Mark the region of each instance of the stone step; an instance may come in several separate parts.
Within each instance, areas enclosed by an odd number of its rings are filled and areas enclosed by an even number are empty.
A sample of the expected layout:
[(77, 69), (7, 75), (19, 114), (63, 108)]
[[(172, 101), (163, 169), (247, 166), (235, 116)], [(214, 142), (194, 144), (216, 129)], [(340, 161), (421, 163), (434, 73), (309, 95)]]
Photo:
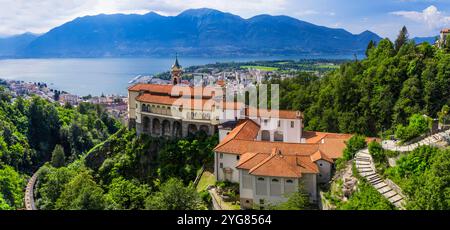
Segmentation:
[(357, 162), (358, 165), (371, 165), (371, 163), (365, 162)]
[(381, 183), (385, 182), (381, 179), (377, 180), (370, 183), (374, 186), (380, 183)]
[(374, 173), (369, 174), (365, 174), (364, 178), (365, 177), (367, 177), (365, 178), (376, 175), (378, 174), (374, 172)]
[(355, 166), (359, 169), (363, 169), (372, 168), (371, 166), (363, 165), (362, 166), (360, 165)]
[(361, 176), (366, 177), (367, 175), (371, 175), (376, 174), (376, 173), (372, 171), (373, 172), (359, 172)]
[(402, 198), (399, 194), (396, 194), (396, 195), (390, 198), (389, 200), (393, 203), (396, 204), (394, 203), (398, 203), (402, 201), (403, 200), (403, 196)]
[(374, 175), (366, 176), (366, 180), (367, 179), (370, 181), (376, 178), (376, 179), (381, 178), (376, 174), (372, 174)]
[(370, 183), (375, 182), (382, 179), (383, 178), (381, 178), (377, 175), (374, 177), (372, 177), (369, 179), (368, 180)]
[(386, 198), (391, 197), (391, 196), (395, 196), (397, 194), (394, 190), (391, 190), (387, 191), (381, 194)]
[(388, 187), (384, 187), (378, 190), (381, 194), (389, 193), (387, 192), (393, 191), (392, 188)]
[(363, 162), (371, 162), (371, 160), (369, 159), (356, 158), (357, 163), (358, 161)]
[(386, 183), (377, 183), (379, 184), (372, 186), (376, 189), (379, 190), (384, 188), (388, 186)]
[(396, 193), (394, 193), (390, 196), (386, 196), (387, 199), (391, 201), (390, 199), (396, 196), (400, 196)]
[(373, 169), (371, 168), (369, 169), (359, 169), (359, 171), (364, 173), (365, 172), (373, 172)]

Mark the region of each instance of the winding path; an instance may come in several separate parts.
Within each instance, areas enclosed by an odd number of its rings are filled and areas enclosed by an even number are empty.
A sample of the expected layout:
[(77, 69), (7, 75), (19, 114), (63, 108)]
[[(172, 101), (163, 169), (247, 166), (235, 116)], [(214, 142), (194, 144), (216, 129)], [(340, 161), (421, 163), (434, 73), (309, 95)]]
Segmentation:
[(360, 175), (364, 177), (374, 188), (394, 205), (398, 208), (402, 210), (404, 209), (404, 204), (405, 198), (402, 194), (401, 189), (392, 182), (382, 179), (376, 171), (375, 165), (374, 165), (372, 156), (369, 153), (367, 148), (362, 150), (361, 150), (356, 154), (355, 159), (355, 164), (358, 171)]
[(408, 152), (413, 150), (421, 146), (426, 145), (432, 145), (444, 140), (450, 140), (450, 130), (445, 130), (447, 131), (440, 132), (419, 141), (418, 142), (403, 146), (398, 146), (395, 141), (387, 140), (382, 141), (382, 145), (383, 149), (394, 151), (403, 152)]
[(25, 198), (24, 196), (25, 202), (25, 210), (38, 210), (35, 205), (34, 198), (34, 189), (37, 178), (39, 171), (39, 170), (35, 172), (28, 182), (26, 187), (25, 194)]

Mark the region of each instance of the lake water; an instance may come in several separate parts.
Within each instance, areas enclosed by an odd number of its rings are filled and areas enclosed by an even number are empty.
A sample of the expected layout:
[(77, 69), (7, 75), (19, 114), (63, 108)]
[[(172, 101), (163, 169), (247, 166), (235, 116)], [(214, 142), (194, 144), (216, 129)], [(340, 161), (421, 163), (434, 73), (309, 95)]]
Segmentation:
[[(152, 75), (169, 70), (174, 61), (174, 58), (128, 58), (106, 59), (108, 58), (96, 59), (10, 59), (0, 60), (0, 78), (7, 79), (22, 80), (28, 82), (44, 82), (48, 84), (50, 88), (62, 90), (79, 95), (89, 95), (114, 94), (127, 95), (128, 82), (132, 79), (139, 75)], [(234, 61), (239, 62), (257, 60), (281, 60), (276, 58), (184, 58), (180, 58), (180, 64), (184, 67), (220, 62), (227, 62)]]

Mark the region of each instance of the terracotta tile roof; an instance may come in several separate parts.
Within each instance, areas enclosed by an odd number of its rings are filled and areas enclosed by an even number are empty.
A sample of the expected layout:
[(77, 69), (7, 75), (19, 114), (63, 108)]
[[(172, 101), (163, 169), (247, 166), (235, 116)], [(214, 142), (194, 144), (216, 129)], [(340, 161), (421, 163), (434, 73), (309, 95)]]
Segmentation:
[(215, 148), (215, 150), (219, 149), (223, 146), (229, 144), (227, 143), (233, 140), (248, 140), (252, 141), (253, 140), (257, 137), (260, 127), (257, 123), (252, 120), (247, 119), (249, 120), (242, 120)]
[(337, 159), (342, 157), (343, 156), (343, 152), (346, 147), (346, 143), (347, 139), (346, 139), (345, 139), (325, 138), (323, 143), (319, 143), (319, 149), (329, 157), (333, 159)]
[(442, 29), (441, 32), (442, 33), (450, 33), (450, 28), (444, 28), (446, 29)]
[(240, 155), (247, 152), (260, 152), (264, 153), (271, 152), (272, 149), (276, 147), (280, 149), (283, 153), (290, 154), (309, 155), (314, 153), (318, 150), (319, 146), (318, 144), (296, 143), (274, 142), (261, 141), (251, 140), (243, 140), (230, 138), (227, 142), (222, 141), (215, 149), (215, 151), (220, 152), (231, 154)]
[(354, 135), (350, 134), (346, 134), (332, 133), (321, 132), (309, 131), (303, 131), (302, 136), (304, 138), (305, 138), (307, 143), (318, 143), (322, 141), (322, 139), (326, 138), (339, 139), (347, 140), (351, 138)]
[(324, 153), (320, 150), (320, 146), (319, 149), (319, 150), (313, 154), (309, 156), (313, 162), (319, 161), (317, 160), (322, 160), (327, 161), (331, 163), (334, 163), (333, 159), (328, 156), (328, 155)]
[(212, 99), (208, 98), (196, 98), (174, 97), (162, 95), (157, 95), (145, 93), (135, 98), (138, 102), (157, 104), (171, 106), (183, 106), (183, 108), (188, 108), (198, 110), (209, 111), (213, 110), (213, 106), (219, 106), (218, 110), (219, 109), (223, 109), (240, 110), (244, 105), (240, 103), (229, 102), (223, 103), (217, 102)]
[(129, 87), (128, 90), (130, 91), (139, 92), (143, 91), (152, 95), (156, 94), (160, 94), (170, 96), (180, 96), (188, 93), (190, 94), (185, 96), (189, 96), (193, 97), (196, 96), (200, 96), (204, 98), (210, 98), (215, 94), (216, 90), (220, 90), (219, 88), (211, 87), (213, 86), (199, 87), (186, 86), (174, 85), (148, 84), (144, 84), (140, 83)]
[(318, 173), (319, 171), (317, 165), (314, 164), (308, 156), (305, 156), (293, 154), (285, 154), (277, 148), (273, 148), (271, 153), (247, 153), (242, 156), (236, 168), (242, 169), (249, 170), (249, 174), (257, 176), (270, 176), (277, 177), (294, 178), (298, 178), (302, 176), (302, 173)]
[[(291, 119), (296, 119), (303, 118), (303, 114), (299, 111), (279, 110), (258, 109), (256, 108), (246, 108), (245, 113), (246, 117), (256, 117), (269, 118), (276, 117), (274, 118)], [(278, 113), (278, 114), (275, 113), (279, 112)]]
[(165, 94), (170, 94), (172, 90), (173, 86), (174, 85), (169, 85), (151, 84), (137, 84), (132, 86), (131, 85), (128, 89), (129, 91), (133, 91), (137, 92), (142, 91), (146, 91)]
[(246, 153), (242, 155), (241, 155), (240, 159), (236, 167), (236, 168), (249, 170), (256, 166), (265, 159), (271, 155), (268, 153)]

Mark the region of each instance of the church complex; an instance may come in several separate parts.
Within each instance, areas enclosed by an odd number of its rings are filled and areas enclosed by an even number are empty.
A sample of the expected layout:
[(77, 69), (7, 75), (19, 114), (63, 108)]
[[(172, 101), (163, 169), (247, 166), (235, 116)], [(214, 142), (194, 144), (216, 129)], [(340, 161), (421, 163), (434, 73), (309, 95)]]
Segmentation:
[(171, 70), (171, 84), (164, 85), (150, 84), (137, 84), (128, 88), (128, 102), (129, 124), (130, 128), (136, 128), (137, 133), (170, 138), (180, 138), (202, 131), (209, 135), (219, 134), (220, 143), (214, 148), (214, 172), (216, 180), (239, 183), (241, 208), (245, 209), (285, 201), (287, 194), (297, 191), (301, 186), (309, 196), (311, 202), (318, 202), (318, 184), (329, 182), (336, 159), (342, 157), (342, 153), (346, 146), (345, 142), (351, 138), (351, 134), (341, 134), (303, 131), (303, 114), (299, 111), (257, 109), (238, 102), (223, 102), (225, 87), (224, 83), (211, 86), (191, 86), (182, 80), (182, 70), (177, 58)]

